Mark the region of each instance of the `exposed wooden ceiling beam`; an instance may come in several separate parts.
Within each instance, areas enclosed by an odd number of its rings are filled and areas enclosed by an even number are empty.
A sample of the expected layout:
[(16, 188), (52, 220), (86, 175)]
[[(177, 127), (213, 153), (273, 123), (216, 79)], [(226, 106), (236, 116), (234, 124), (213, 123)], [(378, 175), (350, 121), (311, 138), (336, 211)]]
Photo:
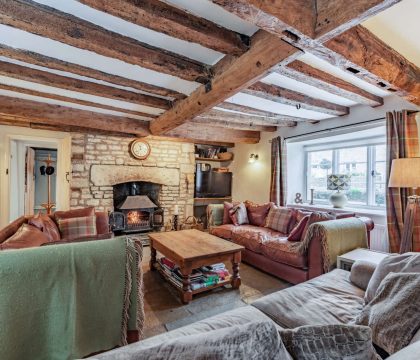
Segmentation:
[(282, 75), (286, 76), (290, 78), (326, 91), (330, 93), (350, 100), (358, 103), (375, 107), (383, 104), (383, 99), (341, 79), (298, 60), (295, 60), (286, 66), (278, 67), (275, 71)]
[(95, 107), (101, 109), (109, 110), (143, 117), (148, 118), (144, 120), (150, 120), (158, 116), (141, 112), (140, 112), (112, 106), (74, 98), (63, 96), (53, 93), (48, 93), (42, 92), (35, 90), (23, 88), (18, 87), (4, 84), (0, 84), (0, 89), (19, 93), (29, 95), (36, 96), (48, 99), (58, 100), (85, 106)]
[(187, 58), (154, 48), (149, 45), (143, 44), (138, 41), (110, 31), (84, 20), (30, 0), (0, 0), (0, 23), (11, 26), (79, 48), (91, 51), (101, 55), (117, 59), (146, 68), (192, 81), (207, 82), (209, 77), (209, 70), (207, 66)]
[(356, 26), (331, 40), (326, 43), (324, 48), (320, 48), (311, 50), (316, 56), (320, 57), (334, 65), (351, 72), (356, 76), (361, 78), (381, 88), (395, 92), (415, 104), (420, 105), (420, 68), (409, 61), (378, 38), (367, 29), (362, 26)]
[(112, 87), (92, 82), (59, 75), (52, 73), (15, 64), (3, 61), (0, 61), (0, 75), (6, 76), (18, 79), (77, 92), (97, 96), (144, 105), (161, 109), (168, 109), (172, 106), (171, 102), (165, 99)]
[[(251, 124), (265, 126), (263, 125), (284, 126), (295, 126), (297, 122), (293, 117), (293, 119), (277, 117), (276, 118), (264, 117), (252, 115), (247, 115), (222, 111), (220, 110), (213, 109), (198, 116), (198, 118), (203, 117), (209, 119), (227, 121), (244, 124)], [(307, 121), (309, 119), (302, 119), (303, 121)]]
[(160, 1), (156, 0), (144, 0), (140, 1), (132, 0), (116, 0), (112, 1), (94, 0), (81, 0), (79, 1), (91, 7), (133, 23), (176, 38), (191, 42), (197, 43), (203, 46), (226, 54), (239, 55), (247, 50), (247, 44), (244, 44), (250, 40), (246, 36), (242, 36), (230, 30), (221, 27), (203, 18), (195, 16), (187, 12)]
[(102, 114), (56, 105), (47, 104), (35, 101), (21, 99), (5, 96), (0, 96), (0, 114), (19, 117), (21, 121), (51, 125), (70, 126), (78, 126), (86, 128), (129, 134), (133, 134), (139, 136), (146, 136), (150, 134), (148, 129), (147, 122), (123, 117)]
[(262, 77), (273, 66), (295, 54), (298, 50), (284, 41), (264, 31), (259, 31), (251, 38), (251, 45), (249, 50), (234, 61), (227, 63), (226, 68), (215, 76), (212, 81), (210, 86), (207, 87), (203, 85), (198, 88), (187, 98), (176, 103), (173, 108), (167, 111), (159, 117), (151, 122), (151, 130), (153, 134), (159, 135), (171, 130), (192, 119), (210, 109)]
[(168, 132), (167, 136), (179, 137), (186, 139), (191, 139), (192, 142), (203, 141), (211, 141), (226, 142), (243, 143), (254, 144), (259, 142), (260, 138), (260, 132), (243, 130), (229, 129), (220, 127), (216, 127), (193, 123), (189, 122), (190, 123), (185, 123), (175, 129)]
[(246, 130), (253, 131), (257, 131), (274, 132), (277, 130), (277, 126), (261, 125), (256, 125), (251, 122), (247, 124), (245, 123), (240, 123), (234, 122), (227, 120), (217, 120), (203, 116), (204, 117), (198, 117), (192, 120), (191, 119), (191, 123), (198, 124), (202, 124), (211, 127), (220, 127), (230, 129)]
[(239, 112), (250, 115), (254, 115), (266, 117), (274, 117), (278, 116), (278, 114), (263, 110), (254, 108), (248, 106), (240, 105), (232, 103), (226, 102), (224, 102), (217, 105), (218, 108), (234, 111)]
[(303, 109), (310, 110), (336, 116), (345, 115), (349, 113), (349, 109), (347, 107), (339, 105), (322, 100), (313, 98), (301, 93), (296, 92), (288, 89), (282, 88), (278, 86), (266, 84), (259, 81), (248, 88), (241, 91), (244, 93), (275, 102), (287, 105), (299, 107)]
[[(413, 68), (406, 59), (378, 39), (374, 40), (360, 39), (360, 36), (372, 38), (373, 34), (367, 35), (365, 31), (357, 29), (363, 28), (359, 24), (374, 15), (392, 6), (401, 0), (356, 0), (349, 5), (345, 0), (316, 0), (316, 21), (312, 36), (307, 32), (303, 34), (297, 30), (299, 26), (295, 25), (295, 29), (285, 27), (284, 20), (285, 15), (279, 12), (285, 0), (266, 2), (268, 1), (251, 0), (248, 5), (248, 0), (211, 0), (214, 2), (243, 19), (256, 25), (263, 29), (280, 37), (301, 49), (312, 53), (323, 58), (331, 63), (344, 69), (356, 66), (359, 72), (357, 76), (382, 88), (398, 89), (401, 96), (405, 95), (408, 100), (418, 104), (418, 97), (413, 90), (416, 86), (413, 81)], [(386, 61), (379, 58), (383, 52), (386, 56)], [(403, 65), (399, 69), (397, 65), (401, 59)], [(398, 76), (408, 70), (408, 75)], [(322, 43), (326, 43), (324, 49)]]
[(350, 4), (347, 0), (317, 0), (316, 3), (317, 17), (315, 29), (315, 38), (317, 38), (323, 42), (334, 37), (356, 25), (401, 1), (402, 0), (352, 0)]
[(77, 64), (71, 63), (26, 50), (13, 48), (0, 44), (0, 54), (6, 57), (33, 65), (41, 66), (50, 69), (62, 71), (103, 81), (116, 85), (128, 87), (155, 95), (174, 98), (175, 99), (182, 99), (187, 96), (174, 90), (164, 88), (150, 84), (103, 72), (95, 69), (82, 66)]
[(284, 36), (286, 31), (291, 31), (302, 36), (312, 37), (314, 33), (316, 17), (316, 0), (282, 0), (272, 1), (250, 0), (212, 0), (212, 2), (222, 7), (226, 10), (249, 22), (250, 22), (261, 28), (278, 36)]

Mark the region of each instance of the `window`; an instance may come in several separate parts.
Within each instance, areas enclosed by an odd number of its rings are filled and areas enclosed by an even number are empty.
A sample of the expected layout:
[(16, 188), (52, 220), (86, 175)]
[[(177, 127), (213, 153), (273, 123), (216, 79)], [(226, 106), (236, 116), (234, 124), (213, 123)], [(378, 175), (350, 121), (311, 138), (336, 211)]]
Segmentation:
[(350, 189), (345, 192), (348, 198), (348, 203), (357, 206), (368, 206), (385, 207), (386, 171), (386, 145), (376, 140), (367, 145), (360, 146), (353, 143), (346, 146), (346, 144), (336, 144), (329, 149), (324, 149), (329, 145), (324, 145), (322, 149), (306, 150), (307, 186), (307, 198), (310, 199), (310, 189), (314, 189), (314, 200), (319, 203), (328, 202), (329, 196), (333, 191), (327, 189), (327, 176), (331, 174), (346, 174), (351, 176), (351, 180)]

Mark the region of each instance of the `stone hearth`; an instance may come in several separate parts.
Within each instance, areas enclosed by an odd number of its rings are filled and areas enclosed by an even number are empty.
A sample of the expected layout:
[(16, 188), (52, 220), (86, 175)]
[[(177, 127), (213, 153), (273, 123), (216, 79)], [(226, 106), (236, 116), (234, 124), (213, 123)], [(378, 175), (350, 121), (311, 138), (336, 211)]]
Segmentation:
[(165, 220), (170, 219), (174, 205), (178, 205), (181, 221), (186, 216), (193, 215), (194, 177), (195, 164), (194, 155), (194, 143), (183, 143), (153, 139), (148, 140), (151, 146), (151, 154), (146, 160), (142, 161), (133, 158), (128, 151), (133, 139), (108, 136), (72, 133), (72, 155), (71, 204), (72, 208), (88, 206), (95, 206), (98, 210), (107, 211), (113, 211), (113, 185), (133, 181), (142, 181), (155, 183), (161, 185), (159, 200), (160, 204), (165, 210)]

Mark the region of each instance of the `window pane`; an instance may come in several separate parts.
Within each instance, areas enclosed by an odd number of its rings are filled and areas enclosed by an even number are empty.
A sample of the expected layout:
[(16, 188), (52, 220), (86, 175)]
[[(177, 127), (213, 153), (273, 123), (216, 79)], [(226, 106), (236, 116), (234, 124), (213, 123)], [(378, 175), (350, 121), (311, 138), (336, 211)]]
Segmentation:
[(314, 199), (323, 200), (328, 200), (331, 191), (327, 190), (327, 175), (332, 174), (333, 153), (332, 149), (327, 151), (308, 152), (308, 182), (307, 187), (308, 191), (307, 198), (310, 199), (310, 189), (315, 189), (314, 194)]
[(386, 179), (386, 145), (376, 145), (375, 148), (375, 158), (376, 160), (374, 166), (374, 178), (375, 204), (378, 206), (385, 206)]
[(350, 189), (345, 192), (348, 198), (349, 203), (367, 205), (368, 198), (367, 193), (367, 171), (368, 167), (367, 160), (367, 147), (354, 147), (356, 148), (338, 149), (338, 172), (341, 174), (346, 174), (351, 176), (351, 180)]

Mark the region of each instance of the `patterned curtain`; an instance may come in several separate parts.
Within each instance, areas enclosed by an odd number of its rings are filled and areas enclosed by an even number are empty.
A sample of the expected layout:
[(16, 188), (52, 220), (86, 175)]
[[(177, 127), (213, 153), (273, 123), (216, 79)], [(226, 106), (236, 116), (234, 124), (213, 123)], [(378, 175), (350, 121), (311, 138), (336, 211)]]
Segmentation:
[[(387, 149), (387, 184), (391, 168), (392, 160), (398, 158), (419, 157), (420, 153), (418, 136), (419, 134), (414, 114), (408, 115), (407, 111), (404, 110), (400, 112), (395, 111), (386, 113)], [(407, 199), (413, 190), (402, 188), (387, 188), (386, 200), (387, 214), (387, 222), (389, 238), (390, 252), (399, 252), (403, 230), (404, 219), (404, 215), (407, 203)], [(414, 226), (414, 242), (413, 251), (420, 251), (420, 211), (417, 211), (417, 218)]]
[(271, 148), (271, 176), (270, 197), (270, 201), (276, 204), (281, 206), (285, 206), (287, 201), (286, 182), (287, 175), (286, 164), (287, 159), (286, 146), (285, 139), (281, 137), (277, 137), (272, 139)]

